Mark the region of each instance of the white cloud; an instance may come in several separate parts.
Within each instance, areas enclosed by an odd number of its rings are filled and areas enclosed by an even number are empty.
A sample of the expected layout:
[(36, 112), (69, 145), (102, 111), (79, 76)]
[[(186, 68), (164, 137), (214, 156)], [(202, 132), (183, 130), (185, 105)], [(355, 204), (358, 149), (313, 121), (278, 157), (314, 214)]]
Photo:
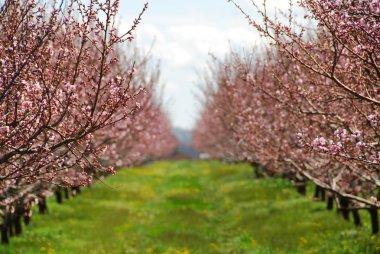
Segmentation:
[(226, 31), (227, 36), (234, 42), (243, 42), (241, 43), (253, 42), (257, 41), (259, 38), (253, 31), (246, 28), (238, 27), (234, 27), (236, 28), (231, 28)]
[(154, 52), (155, 52), (155, 56), (165, 61), (166, 64), (168, 64), (176, 66), (182, 66), (190, 63), (193, 59), (193, 57), (191, 53), (190, 54), (191, 50), (180, 42), (172, 41), (164, 41), (163, 43), (159, 42), (155, 45)]
[[(195, 83), (198, 79), (194, 69), (201, 70), (206, 64), (209, 58), (208, 53), (221, 57), (228, 52), (231, 46), (235, 48), (241, 46), (249, 47), (256, 43), (262, 42), (254, 28), (250, 27), (242, 14), (238, 11), (226, 0), (196, 0), (188, 1), (166, 0), (150, 0), (151, 6), (137, 29), (137, 45), (144, 50), (149, 50), (153, 41), (156, 41), (151, 53), (156, 58), (162, 60), (162, 78), (166, 85), (163, 89), (165, 100), (170, 102), (171, 115), (174, 123), (183, 127), (188, 127), (194, 124), (194, 117), (197, 113), (198, 104), (193, 95), (198, 89)], [(135, 17), (141, 7), (142, 2), (130, 1), (129, 5), (121, 6), (125, 17), (130, 17), (129, 21), (125, 19), (121, 24), (121, 31), (129, 29), (132, 21), (131, 17)], [(288, 0), (268, 0), (268, 8), (272, 10), (276, 7), (285, 11), (288, 7)], [(252, 14), (255, 13), (250, 0), (236, 0), (246, 10)], [(253, 0), (260, 4), (263, 0)], [(121, 1), (121, 5), (126, 3), (128, 1)]]
[(158, 41), (160, 41), (164, 40), (164, 36), (162, 33), (155, 25), (151, 24), (146, 24), (142, 26), (141, 25), (141, 29), (139, 26), (139, 33), (143, 35), (147, 38), (154, 38)]
[(155, 56), (165, 61), (166, 60), (171, 65), (185, 65), (190, 64), (194, 66), (199, 61), (200, 56), (204, 61), (210, 51), (211, 52), (217, 55), (221, 55), (227, 53), (230, 47), (230, 43), (243, 45), (252, 44), (259, 40), (259, 38), (254, 32), (248, 28), (238, 27), (233, 27), (225, 30), (225, 29), (219, 27), (205, 26), (193, 26), (189, 25), (179, 26), (172, 26), (164, 30), (160, 30), (150, 23), (147, 27), (138, 32), (139, 41), (148, 41), (149, 37), (151, 42), (156, 37), (154, 52)]
[(152, 53), (154, 57), (162, 60), (162, 74), (165, 84), (163, 88), (165, 100), (169, 102), (171, 111), (171, 116), (174, 124), (184, 127), (189, 127), (197, 113), (197, 102), (193, 95), (197, 88), (194, 82), (198, 79), (194, 69), (200, 69), (206, 66), (210, 52), (221, 57), (229, 51), (231, 45), (235, 46), (250, 45), (254, 44), (259, 38), (254, 31), (248, 27), (243, 27), (234, 26), (229, 28), (204, 25), (173, 25), (165, 28), (159, 27), (153, 24), (147, 24), (137, 31), (138, 44), (148, 49), (153, 41), (155, 41)]
[[(289, 0), (266, 0), (266, 3), (267, 11), (274, 11), (275, 9), (280, 10), (288, 10), (289, 8)], [(247, 10), (249, 7), (252, 8), (252, 2), (255, 2), (260, 9), (263, 9), (263, 4), (262, 6), (263, 1), (261, 0), (243, 0), (245, 1), (241, 1), (242, 5), (244, 10)], [(297, 6), (297, 4), (295, 0), (292, 0), (293, 5), (294, 7), (293, 8)], [(240, 2), (240, 1), (236, 1), (239, 2)]]

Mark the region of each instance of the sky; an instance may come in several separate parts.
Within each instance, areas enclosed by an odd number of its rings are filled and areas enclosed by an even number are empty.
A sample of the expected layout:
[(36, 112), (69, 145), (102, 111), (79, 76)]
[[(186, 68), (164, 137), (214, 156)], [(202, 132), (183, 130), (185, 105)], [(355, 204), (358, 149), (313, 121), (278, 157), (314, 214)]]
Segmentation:
[[(248, 47), (261, 40), (259, 36), (240, 12), (227, 0), (149, 0), (149, 7), (137, 29), (136, 36), (136, 43), (139, 48), (148, 51), (154, 43), (151, 53), (153, 57), (161, 62), (161, 82), (164, 102), (173, 126), (188, 129), (193, 128), (201, 108), (198, 97), (200, 82), (199, 74), (205, 71), (207, 62), (210, 57), (209, 52), (218, 57), (222, 57), (229, 52), (230, 47)], [(129, 29), (134, 18), (138, 15), (146, 1), (140, 0), (121, 0), (120, 9), (120, 30), (124, 31)], [(288, 2), (284, 0), (272, 0), (268, 8), (286, 8)], [(249, 0), (241, 0), (237, 2), (246, 10), (253, 10)]]

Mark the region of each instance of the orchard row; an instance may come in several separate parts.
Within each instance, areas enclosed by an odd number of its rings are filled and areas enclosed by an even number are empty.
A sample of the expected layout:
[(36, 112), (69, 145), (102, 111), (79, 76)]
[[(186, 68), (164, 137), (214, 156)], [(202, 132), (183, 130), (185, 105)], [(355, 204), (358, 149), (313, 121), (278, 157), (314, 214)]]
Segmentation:
[[(380, 0), (365, 0), (361, 1), (299, 0), (299, 9), (294, 13), (291, 1), (288, 11), (275, 15), (268, 9), (265, 1), (262, 6), (254, 4), (255, 16), (260, 18), (253, 19), (235, 2), (235, 7), (244, 14), (253, 30), (259, 33), (266, 43), (239, 52), (233, 51), (223, 60), (214, 58), (211, 62), (209, 71), (204, 80), (207, 87), (204, 91), (205, 105), (202, 115), (195, 130), (193, 143), (197, 148), (215, 158), (222, 158), (231, 161), (247, 161), (256, 165), (256, 169), (267, 175), (281, 175), (290, 178), (301, 191), (306, 181), (311, 181), (321, 189), (327, 192), (330, 199), (335, 199), (338, 207), (346, 215), (352, 211), (356, 217), (358, 209), (368, 209), (372, 218), (373, 233), (378, 233), (379, 229), (377, 210), (380, 206)], [(302, 18), (295, 16), (302, 13)]]
[(14, 225), (18, 225), (15, 233), (20, 234), (20, 221), (23, 216), (27, 223), (31, 215), (31, 206), (38, 204), (43, 205), (47, 196), (55, 192), (59, 193), (62, 187), (77, 189), (81, 186), (89, 185), (96, 179), (115, 172), (114, 166), (138, 164), (154, 158), (159, 158), (174, 151), (177, 145), (174, 137), (171, 133), (171, 126), (160, 104), (160, 100), (154, 90), (159, 80), (159, 67), (153, 63), (149, 56), (145, 56), (132, 46), (133, 34), (140, 22), (143, 14), (148, 8), (147, 3), (128, 31), (122, 34), (117, 30), (119, 4), (119, 0), (89, 1), (72, 0), (68, 1), (6, 0), (0, 2), (0, 190), (0, 201), (2, 242), (9, 242), (8, 235), (14, 231)]

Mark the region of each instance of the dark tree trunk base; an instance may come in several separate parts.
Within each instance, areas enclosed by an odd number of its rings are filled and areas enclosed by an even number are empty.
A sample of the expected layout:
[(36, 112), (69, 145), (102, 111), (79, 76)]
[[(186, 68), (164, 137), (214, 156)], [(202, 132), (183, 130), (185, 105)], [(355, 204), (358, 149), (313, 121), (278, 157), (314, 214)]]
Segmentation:
[(325, 190), (321, 188), (321, 193), (320, 197), (321, 195), (321, 200), (324, 201), (326, 200), (326, 191)]
[(39, 199), (38, 206), (39, 212), (40, 214), (44, 214), (47, 213), (48, 209), (46, 201), (46, 197), (40, 197)]
[(13, 228), (14, 230), (13, 223), (13, 214), (9, 213), (8, 227), (7, 225), (7, 227), (9, 232), (9, 236), (12, 237), (14, 236), (14, 232)]
[(13, 216), (13, 222), (16, 236), (20, 236), (22, 233), (22, 225), (21, 221), (22, 217), (25, 213), (25, 209), (23, 205), (24, 204), (19, 204), (16, 206), (15, 213)]
[(56, 200), (58, 204), (62, 204), (63, 202), (61, 187), (57, 187), (56, 192), (55, 190)]
[(9, 219), (10, 221), (9, 213), (7, 212), (5, 212), (3, 219), (3, 223), (1, 225), (1, 243), (4, 244), (9, 244), (9, 231), (8, 226), (9, 228)]
[(304, 196), (306, 195), (306, 184), (300, 184), (300, 183), (296, 185), (296, 189), (298, 193)]
[(334, 201), (333, 197), (329, 195), (327, 201), (327, 209), (329, 210), (333, 210), (334, 205)]
[(24, 223), (25, 225), (29, 225), (31, 222), (31, 217), (27, 215), (26, 215), (22, 218), (24, 218)]
[(81, 188), (79, 187), (72, 187), (72, 196), (74, 197), (79, 194), (81, 193)]
[(7, 227), (5, 222), (4, 221), (1, 225), (1, 243), (4, 244), (9, 244), (9, 240)]
[(320, 193), (321, 189), (317, 184), (315, 187), (314, 199), (317, 200), (319, 200)]
[(16, 236), (20, 236), (22, 234), (22, 230), (21, 217), (20, 215), (16, 214), (13, 219), (13, 221), (15, 229), (15, 234)]
[(352, 212), (354, 220), (354, 224), (359, 227), (363, 226), (362, 225), (360, 215), (358, 210), (353, 210)]
[(64, 188), (64, 194), (66, 199), (69, 199), (69, 189), (68, 188)]
[(379, 230), (379, 225), (378, 212), (376, 207), (373, 207), (368, 210), (370, 214), (371, 220), (372, 230), (372, 234), (378, 234)]
[(349, 200), (346, 198), (340, 197), (339, 202), (340, 200), (340, 211), (342, 214), (343, 218), (347, 221), (349, 221)]

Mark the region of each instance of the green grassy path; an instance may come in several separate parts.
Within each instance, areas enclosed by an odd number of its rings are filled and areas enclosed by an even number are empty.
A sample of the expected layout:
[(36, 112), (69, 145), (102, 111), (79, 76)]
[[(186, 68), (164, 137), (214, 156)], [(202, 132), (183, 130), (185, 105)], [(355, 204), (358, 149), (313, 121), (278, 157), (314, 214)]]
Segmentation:
[[(139, 168), (124, 170), (85, 191), (77, 198), (68, 200), (62, 205), (56, 204), (54, 199), (49, 200), (49, 215), (35, 214), (32, 225), (26, 228), (22, 237), (12, 238), (10, 246), (0, 247), (0, 253), (142, 253), (261, 253), (301, 253), (305, 254), (320, 253), (376, 253), (375, 249), (380, 247), (380, 240), (371, 237), (367, 226), (357, 230), (351, 223), (344, 222), (335, 212), (326, 211), (325, 204), (311, 201), (309, 197), (302, 197), (297, 194), (287, 181), (278, 179), (256, 180), (252, 178), (252, 170), (248, 165), (240, 164), (229, 165), (218, 162), (195, 162), (181, 161), (177, 162), (161, 162)], [(366, 223), (368, 218), (363, 215), (363, 219)]]

